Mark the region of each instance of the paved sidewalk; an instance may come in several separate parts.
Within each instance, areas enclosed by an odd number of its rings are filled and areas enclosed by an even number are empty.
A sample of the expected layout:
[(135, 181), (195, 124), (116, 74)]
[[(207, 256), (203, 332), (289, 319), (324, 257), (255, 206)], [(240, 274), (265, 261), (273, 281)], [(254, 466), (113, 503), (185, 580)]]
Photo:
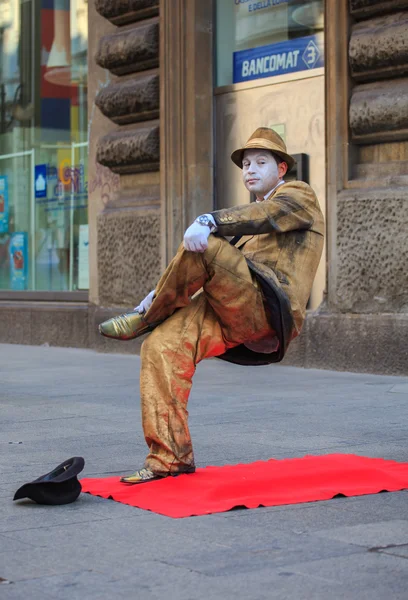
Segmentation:
[[(408, 491), (282, 507), (232, 511), (228, 513), (176, 520), (84, 494), (72, 505), (53, 507), (11, 502), (15, 490), (75, 454), (86, 458), (85, 476), (101, 476), (130, 472), (141, 465), (146, 452), (140, 425), (138, 384), (139, 358), (127, 355), (107, 355), (84, 350), (0, 345), (0, 516), (0, 577), (11, 583), (0, 583), (0, 600), (94, 600), (118, 598), (152, 600), (243, 599), (247, 600), (408, 599)], [(190, 403), (190, 423), (198, 466), (339, 452), (408, 461), (408, 378), (352, 374), (274, 366), (245, 368), (210, 359), (199, 366)]]

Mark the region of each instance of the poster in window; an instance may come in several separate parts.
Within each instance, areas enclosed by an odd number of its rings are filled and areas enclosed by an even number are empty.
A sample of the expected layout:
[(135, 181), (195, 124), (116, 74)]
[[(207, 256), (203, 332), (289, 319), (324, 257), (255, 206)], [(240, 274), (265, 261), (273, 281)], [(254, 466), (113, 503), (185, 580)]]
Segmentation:
[(236, 50), (246, 49), (287, 40), (288, 34), (288, 0), (264, 0), (260, 1), (250, 0), (234, 0), (235, 12), (235, 46)]
[(89, 225), (79, 225), (79, 240), (78, 263), (78, 289), (89, 289)]
[(8, 177), (4, 175), (0, 177), (0, 233), (8, 233), (9, 223), (9, 208), (8, 185)]
[(47, 198), (47, 165), (45, 164), (35, 165), (35, 198)]
[(26, 290), (28, 283), (28, 236), (26, 232), (16, 232), (11, 235), (9, 248), (10, 250), (10, 284), (12, 290)]

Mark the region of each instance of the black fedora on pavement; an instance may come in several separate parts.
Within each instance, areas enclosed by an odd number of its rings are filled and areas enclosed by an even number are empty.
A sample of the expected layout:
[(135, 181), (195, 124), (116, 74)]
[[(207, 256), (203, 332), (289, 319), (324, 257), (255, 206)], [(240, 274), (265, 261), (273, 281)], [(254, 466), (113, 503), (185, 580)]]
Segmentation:
[(20, 487), (15, 494), (13, 500), (28, 498), (39, 504), (54, 505), (58, 505), (67, 504), (75, 501), (78, 497), (81, 491), (81, 485), (76, 476), (83, 470), (85, 462), (83, 457), (72, 457), (64, 462), (48, 473), (29, 483), (27, 483)]

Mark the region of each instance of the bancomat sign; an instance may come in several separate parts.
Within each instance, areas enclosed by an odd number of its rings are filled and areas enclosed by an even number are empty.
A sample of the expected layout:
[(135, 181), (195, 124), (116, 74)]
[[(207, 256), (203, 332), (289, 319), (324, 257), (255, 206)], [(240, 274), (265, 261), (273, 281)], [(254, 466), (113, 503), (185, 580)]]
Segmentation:
[(324, 66), (323, 38), (319, 34), (290, 40), (283, 42), (235, 52), (233, 54), (233, 83), (238, 83), (263, 78), (318, 68)]

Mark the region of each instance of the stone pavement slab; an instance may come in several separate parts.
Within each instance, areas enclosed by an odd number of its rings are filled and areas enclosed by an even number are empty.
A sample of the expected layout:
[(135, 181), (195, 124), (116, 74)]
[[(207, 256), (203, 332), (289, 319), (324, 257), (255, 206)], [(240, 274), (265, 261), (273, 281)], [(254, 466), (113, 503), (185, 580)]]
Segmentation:
[[(131, 598), (170, 600), (233, 599), (325, 600), (408, 599), (408, 491), (295, 505), (244, 510), (177, 520), (83, 494), (71, 506), (43, 507), (27, 501), (12, 503), (13, 492), (22, 484), (45, 473), (70, 456), (83, 455), (86, 461), (83, 476), (97, 477), (130, 472), (143, 463), (146, 449), (141, 430), (138, 383), (140, 357), (61, 348), (0, 345), (0, 577), (11, 583), (0, 583), (0, 600), (53, 600)], [(210, 359), (198, 366), (189, 405), (191, 430), (198, 466), (214, 465), (339, 452), (386, 458), (408, 462), (408, 378), (342, 373), (276, 366), (245, 368)]]

